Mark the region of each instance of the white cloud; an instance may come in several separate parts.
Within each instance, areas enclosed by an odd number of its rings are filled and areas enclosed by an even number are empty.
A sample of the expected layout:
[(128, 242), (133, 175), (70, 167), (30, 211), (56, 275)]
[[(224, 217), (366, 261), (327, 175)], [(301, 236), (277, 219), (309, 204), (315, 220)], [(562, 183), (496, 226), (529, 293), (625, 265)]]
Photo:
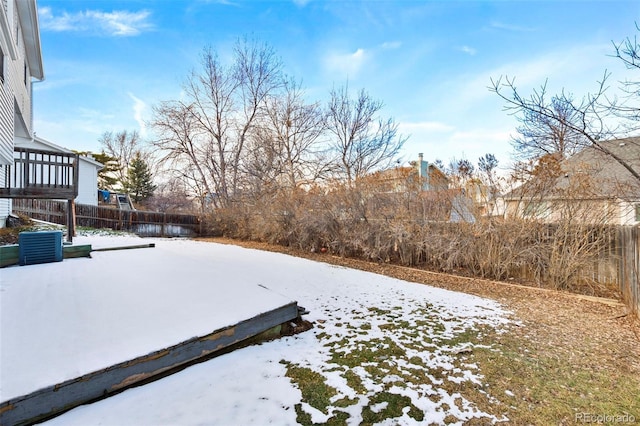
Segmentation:
[(548, 94), (557, 94), (564, 88), (578, 99), (597, 88), (596, 80), (601, 79), (605, 68), (613, 72), (609, 83), (612, 96), (617, 92), (617, 82), (629, 76), (629, 71), (624, 69), (613, 59), (607, 59), (611, 46), (607, 43), (592, 43), (579, 45), (562, 45), (551, 51), (531, 52), (499, 62), (478, 62), (437, 81), (426, 80), (423, 86), (418, 85), (413, 88), (414, 94), (406, 99), (420, 99), (419, 103), (411, 104), (411, 114), (400, 114), (400, 133), (411, 136), (403, 150), (413, 158), (417, 152), (423, 152), (428, 156), (446, 161), (455, 156), (459, 158), (463, 154), (472, 161), (488, 152), (494, 153), (503, 165), (509, 161), (512, 148), (509, 141), (518, 124), (515, 118), (503, 110), (504, 102), (488, 89), (493, 79), (503, 76), (515, 77), (518, 89), (522, 95), (527, 97), (548, 79)]
[[(602, 78), (605, 68), (610, 69), (616, 63), (607, 62), (606, 58), (611, 46), (605, 43), (564, 47), (519, 60), (503, 63), (491, 68), (462, 73), (442, 82), (437, 88), (429, 88), (435, 98), (439, 99), (436, 112), (446, 111), (461, 116), (482, 108), (496, 108), (498, 113), (505, 115), (500, 109), (503, 103), (489, 88), (492, 79), (503, 77), (515, 78), (516, 85), (522, 96), (527, 96), (546, 82), (549, 94), (557, 94), (564, 88), (567, 92), (574, 93), (578, 99), (597, 88), (596, 81)], [(610, 81), (612, 93), (616, 92), (615, 82), (625, 77), (624, 70), (617, 70)], [(487, 101), (492, 103), (488, 107)]]
[(90, 121), (98, 122), (102, 122), (113, 119), (115, 115), (97, 110), (83, 107), (79, 107), (77, 111), (79, 116), (85, 121), (89, 120)]
[(466, 158), (475, 164), (480, 157), (488, 153), (495, 154), (500, 163), (500, 167), (508, 167), (511, 163), (510, 131), (508, 128), (496, 129), (477, 127), (459, 128), (443, 125), (431, 127), (429, 122), (427, 126), (416, 128), (405, 145), (404, 152), (408, 153), (410, 158), (414, 158), (419, 152), (423, 152), (427, 161), (441, 160), (446, 163), (455, 158), (459, 159)]
[(496, 21), (490, 23), (491, 28), (508, 31), (513, 32), (532, 32), (537, 30), (531, 27), (527, 27)]
[(299, 7), (303, 7), (307, 5), (311, 0), (292, 0), (295, 5)]
[(331, 72), (339, 74), (342, 76), (353, 77), (357, 75), (370, 56), (365, 49), (359, 48), (354, 53), (330, 53), (325, 58), (325, 67)]
[(136, 12), (124, 11), (118, 11), (106, 12), (95, 10), (89, 10), (73, 13), (62, 12), (60, 15), (55, 15), (50, 7), (43, 7), (38, 10), (41, 30), (47, 30), (57, 32), (82, 32), (113, 36), (134, 36), (139, 34), (144, 31), (152, 29), (153, 25), (149, 22), (150, 12), (146, 10)]
[(399, 129), (401, 133), (406, 134), (412, 134), (416, 132), (424, 132), (435, 133), (450, 132), (454, 130), (454, 127), (444, 123), (432, 121), (424, 121), (422, 122), (403, 122), (399, 123)]
[(468, 159), (475, 164), (480, 157), (488, 153), (494, 154), (499, 161), (501, 168), (504, 167), (508, 168), (511, 164), (511, 146), (510, 144), (512, 132), (508, 129), (487, 129), (478, 128), (474, 129), (455, 131), (445, 142), (449, 147), (456, 147), (449, 159), (456, 158), (464, 158)]
[(465, 45), (465, 46), (460, 47), (459, 50), (472, 56), (476, 54), (477, 52), (477, 50), (471, 47)]
[(138, 98), (134, 95), (132, 93), (128, 93), (129, 97), (133, 100), (133, 104), (134, 118), (138, 124), (140, 128), (140, 134), (143, 138), (146, 137), (147, 131), (146, 125), (144, 119), (144, 114), (147, 110), (147, 104), (142, 100)]
[(402, 45), (402, 43), (398, 41), (393, 41), (389, 42), (385, 42), (380, 45), (381, 48), (386, 50), (397, 49), (401, 47)]
[(479, 147), (486, 149), (496, 142), (509, 142), (511, 137), (511, 132), (507, 131), (480, 129), (466, 131), (460, 130), (454, 132), (448, 139), (449, 142), (455, 145), (464, 147), (474, 151)]
[[(324, 64), (325, 70), (342, 78), (355, 78), (367, 67), (372, 68), (380, 66), (380, 63), (375, 63), (389, 51), (396, 50), (402, 47), (402, 42), (398, 41), (388, 41), (377, 45), (363, 48), (358, 48), (354, 51), (350, 52), (341, 51), (337, 49), (330, 50), (324, 57)], [(394, 67), (388, 62), (384, 64), (386, 70), (390, 72)]]

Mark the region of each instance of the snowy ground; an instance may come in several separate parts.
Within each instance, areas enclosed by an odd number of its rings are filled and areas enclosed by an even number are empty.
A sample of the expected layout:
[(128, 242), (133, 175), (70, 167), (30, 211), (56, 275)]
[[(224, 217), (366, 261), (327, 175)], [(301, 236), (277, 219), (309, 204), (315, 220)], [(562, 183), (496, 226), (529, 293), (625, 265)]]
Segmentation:
[[(68, 259), (62, 262), (5, 268), (0, 271), (0, 401), (4, 401), (174, 345), (190, 338), (204, 335), (290, 303), (291, 299), (258, 286), (279, 278), (263, 277), (258, 270), (268, 265), (257, 266), (257, 270), (249, 269), (236, 248), (213, 247), (182, 241), (158, 241), (155, 248), (94, 252), (91, 258)], [(138, 238), (78, 237), (77, 244), (92, 243), (93, 248), (134, 245), (146, 242)]]
[[(386, 424), (412, 424), (483, 418), (488, 421), (494, 420), (452, 389), (451, 383), (471, 381), (481, 387), (482, 378), (475, 365), (466, 363), (463, 355), (470, 345), (465, 340), (465, 332), (483, 326), (499, 328), (507, 322), (506, 315), (494, 301), (283, 255), (221, 245), (180, 240), (156, 240), (156, 249), (95, 253), (93, 259), (64, 260), (55, 275), (35, 267), (9, 268), (2, 271), (2, 386), (4, 390), (6, 372), (31, 367), (33, 360), (23, 363), (19, 369), (5, 363), (5, 292), (12, 292), (13, 280), (18, 274), (27, 282), (41, 282), (45, 277), (51, 286), (76, 276), (85, 264), (100, 264), (87, 279), (88, 284), (99, 274), (145, 277), (159, 262), (169, 266), (170, 260), (160, 258), (140, 266), (141, 259), (166, 252), (188, 254), (191, 266), (207, 284), (225, 283), (223, 295), (234, 292), (237, 284), (268, 287), (270, 292), (252, 294), (259, 300), (273, 293), (285, 300), (294, 300), (311, 311), (307, 318), (315, 323), (315, 328), (302, 334), (242, 349), (189, 368), (177, 374), (90, 405), (77, 408), (47, 423), (55, 425), (88, 425), (295, 424), (300, 418), (319, 423), (342, 418), (349, 424), (358, 424), (364, 420)], [(181, 280), (188, 294), (192, 285), (177, 272), (138, 280), (133, 286), (145, 286), (149, 304), (162, 303), (165, 280)], [(304, 374), (315, 379), (326, 394), (322, 403), (309, 393)], [(192, 317), (175, 317), (156, 329), (151, 335), (164, 337), (173, 322), (194, 322)], [(184, 303), (225, 310), (224, 299), (212, 298)], [(59, 313), (72, 335), (81, 327), (82, 319), (69, 314)], [(89, 237), (81, 242), (118, 245), (103, 237)], [(115, 346), (119, 344), (117, 336), (109, 336)], [(401, 412), (394, 411), (394, 403), (400, 403)]]

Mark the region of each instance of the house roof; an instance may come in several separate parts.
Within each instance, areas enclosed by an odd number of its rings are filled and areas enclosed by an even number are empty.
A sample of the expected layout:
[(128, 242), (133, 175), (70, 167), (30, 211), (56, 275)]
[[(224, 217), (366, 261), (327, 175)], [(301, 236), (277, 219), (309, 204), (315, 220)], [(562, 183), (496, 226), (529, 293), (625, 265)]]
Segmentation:
[[(640, 181), (617, 160), (613, 156), (617, 157), (626, 163), (636, 171), (640, 173), (640, 136), (601, 142), (598, 144), (604, 149), (599, 149), (592, 146), (587, 147), (560, 163), (559, 175), (553, 184), (546, 187), (547, 194), (551, 196), (567, 190), (581, 177), (587, 178), (594, 184), (589, 191), (589, 198), (596, 198), (627, 197), (640, 198)], [(533, 180), (505, 195), (505, 199), (520, 198), (524, 192), (534, 184)], [(605, 152), (606, 149), (611, 155)]]
[(381, 170), (372, 173), (366, 176), (363, 181), (380, 185), (391, 185), (397, 188), (397, 185), (416, 184), (420, 183), (420, 187), (423, 187), (424, 181), (429, 181), (434, 187), (443, 185), (446, 187), (448, 180), (447, 176), (436, 166), (432, 164), (427, 165), (427, 176), (422, 176), (421, 180), (418, 179), (419, 175), (419, 171), (416, 165), (418, 163), (412, 163), (412, 166), (404, 166)]
[(44, 80), (44, 72), (41, 47), (36, 1), (34, 0), (24, 0), (15, 2), (22, 29), (22, 33), (26, 48), (27, 61), (31, 76), (40, 80)]
[[(65, 148), (54, 143), (37, 136), (32, 140), (36, 143), (43, 145), (49, 150), (54, 152), (67, 153), (75, 153), (72, 150)], [(103, 169), (104, 165), (93, 158), (88, 156), (80, 155), (79, 157), (80, 161), (86, 162), (96, 167), (98, 170)], [(19, 138), (15, 146), (20, 146)]]
[(614, 155), (629, 165), (636, 171), (640, 172), (640, 137), (607, 141), (600, 143), (603, 149), (609, 151), (610, 155), (599, 149), (592, 147), (587, 147), (565, 161), (561, 165), (564, 175), (557, 183), (557, 187), (563, 189), (568, 187), (569, 176), (581, 174), (588, 175), (597, 185), (597, 191), (594, 195), (606, 197), (619, 197), (633, 194), (640, 197), (640, 183), (636, 177), (613, 157)]

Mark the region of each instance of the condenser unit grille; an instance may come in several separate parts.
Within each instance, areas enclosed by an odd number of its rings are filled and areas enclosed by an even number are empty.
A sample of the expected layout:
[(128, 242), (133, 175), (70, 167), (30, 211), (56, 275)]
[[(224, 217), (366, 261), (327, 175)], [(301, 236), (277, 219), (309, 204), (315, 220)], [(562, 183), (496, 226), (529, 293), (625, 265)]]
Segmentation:
[(25, 265), (63, 261), (62, 236), (62, 231), (39, 231), (37, 232), (21, 232), (19, 235), (19, 265)]

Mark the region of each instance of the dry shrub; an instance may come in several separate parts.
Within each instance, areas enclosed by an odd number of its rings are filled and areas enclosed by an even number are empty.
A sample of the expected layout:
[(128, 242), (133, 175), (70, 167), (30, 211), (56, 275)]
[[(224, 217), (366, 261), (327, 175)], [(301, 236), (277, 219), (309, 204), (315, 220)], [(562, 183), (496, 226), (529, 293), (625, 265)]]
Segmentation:
[(596, 281), (584, 273), (594, 267), (600, 254), (612, 241), (610, 231), (603, 227), (573, 225), (569, 223), (546, 224), (532, 220), (487, 218), (477, 220), (473, 223), (452, 223), (445, 220), (447, 209), (451, 209), (451, 194), (439, 194), (375, 193), (369, 188), (352, 188), (336, 185), (330, 190), (315, 187), (308, 191), (299, 190), (277, 190), (232, 203), (228, 208), (216, 210), (207, 220), (211, 233), (234, 238), (261, 241), (312, 251), (326, 251), (342, 256), (357, 257), (378, 262), (389, 262), (447, 272), (500, 280), (514, 279), (533, 282), (540, 286), (596, 293)]

